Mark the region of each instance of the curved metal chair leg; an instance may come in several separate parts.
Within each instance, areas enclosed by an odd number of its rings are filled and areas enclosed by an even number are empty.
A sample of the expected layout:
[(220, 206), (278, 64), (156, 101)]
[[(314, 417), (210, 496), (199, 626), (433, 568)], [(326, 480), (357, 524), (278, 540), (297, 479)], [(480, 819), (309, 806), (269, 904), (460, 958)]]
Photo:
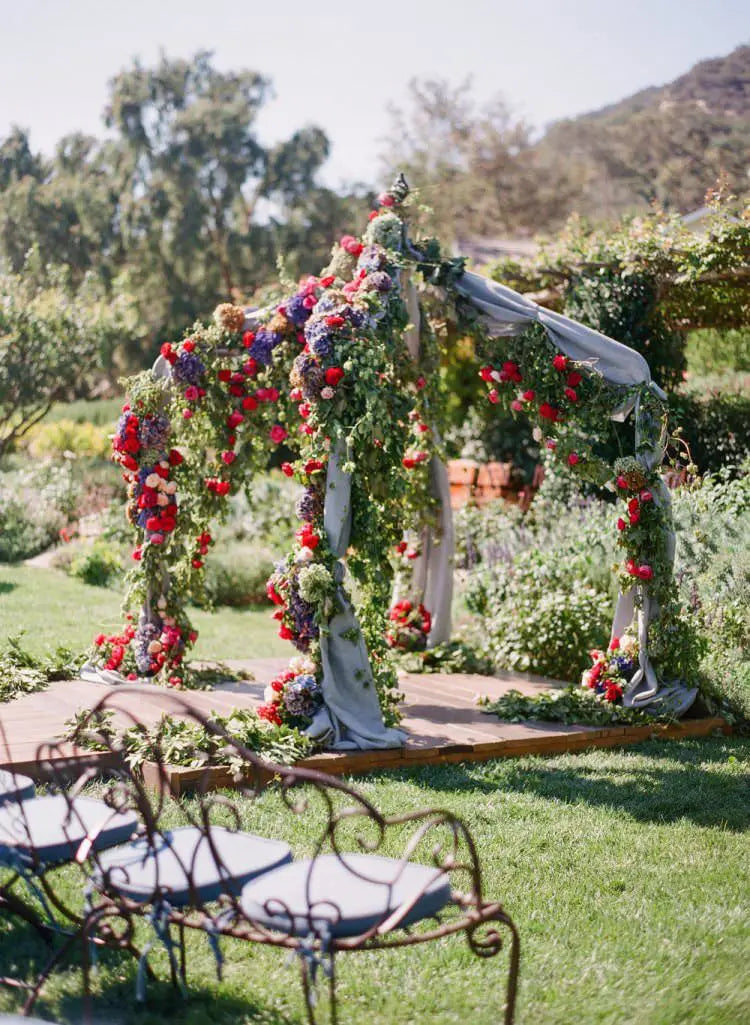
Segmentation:
[(315, 998), (310, 973), (309, 965), (304, 957), (299, 957), (303, 991), (305, 1002), (307, 1015), (308, 1025), (316, 1025), (316, 1021), (314, 1011)]

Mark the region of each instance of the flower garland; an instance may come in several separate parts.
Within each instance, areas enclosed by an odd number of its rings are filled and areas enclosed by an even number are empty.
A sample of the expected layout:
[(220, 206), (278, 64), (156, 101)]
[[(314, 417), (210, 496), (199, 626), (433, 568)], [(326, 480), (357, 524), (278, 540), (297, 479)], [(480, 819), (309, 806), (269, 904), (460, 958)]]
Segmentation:
[[(617, 526), (625, 556), (620, 571), (621, 586), (655, 598), (665, 618), (674, 614), (674, 592), (667, 548), (668, 510), (655, 500), (656, 470), (646, 471), (638, 459), (619, 460), (613, 469), (595, 454), (595, 437), (614, 409), (638, 399), (650, 434), (641, 443), (649, 449), (664, 426), (666, 410), (646, 386), (614, 387), (590, 363), (574, 361), (556, 351), (541, 327), (530, 328), (523, 338), (490, 338), (476, 315), (452, 288), (462, 262), (443, 260), (434, 239), (417, 246), (407, 236), (408, 189), (399, 183), (380, 197), (363, 237), (343, 236), (322, 276), (306, 278), (295, 292), (273, 310), (248, 321), (243, 310), (230, 304), (219, 305), (209, 326), (197, 324), (182, 342), (161, 347), (165, 376), (148, 372), (133, 379), (112, 446), (129, 487), (128, 516), (138, 536), (126, 603), (126, 623), (122, 632), (95, 638), (99, 662), (132, 678), (147, 676), (180, 686), (190, 683), (182, 661), (197, 637), (186, 614), (186, 602), (202, 593), (204, 560), (212, 545), (211, 524), (226, 513), (228, 496), (253, 473), (264, 469), (270, 452), (285, 440), (297, 445), (300, 456), (281, 470), (302, 485), (294, 548), (275, 569), (267, 588), (281, 637), (290, 640), (300, 653), (269, 687), (259, 714), (271, 723), (298, 726), (310, 720), (322, 702), (320, 641), (348, 595), (342, 586), (339, 554), (330, 550), (324, 524), (325, 481), (332, 451), (351, 480), (351, 539), (346, 564), (357, 585), (359, 626), (350, 640), (365, 639), (386, 721), (393, 721), (398, 697), (391, 649), (423, 649), (431, 626), (430, 610), (407, 598), (395, 603), (384, 623), (394, 571), (407, 569), (419, 555), (422, 532), (436, 512), (429, 496), (429, 467), (441, 426), (439, 347), (428, 315), (422, 319), (423, 370), (412, 361), (405, 342), (408, 315), (403, 292), (404, 274), (417, 270), (428, 283), (442, 286), (461, 330), (492, 356), (479, 370), (490, 403), (532, 420), (535, 437), (583, 479), (612, 488), (626, 503)], [(612, 669), (614, 649), (596, 657), (586, 683), (606, 700), (621, 700), (624, 673)]]
[(301, 715), (310, 717), (321, 702), (320, 637), (348, 595), (337, 582), (337, 555), (330, 550), (324, 527), (324, 489), (330, 453), (335, 450), (352, 476), (352, 529), (347, 564), (361, 591), (357, 611), (386, 722), (395, 721), (398, 697), (395, 672), (386, 650), (393, 636), (384, 632), (383, 615), (393, 573), (389, 555), (406, 527), (417, 528), (429, 503), (424, 473), (430, 456), (424, 437), (429, 431), (422, 413), (427, 382), (410, 360), (403, 338), (408, 322), (399, 274), (407, 264), (402, 206), (406, 194), (395, 190), (381, 195), (362, 239), (344, 235), (321, 282), (326, 289), (304, 321), (305, 346), (294, 361), (290, 376), (290, 396), (301, 419), (299, 460), (281, 468), (305, 487), (296, 509), (301, 522), (294, 548), (268, 581), (268, 595), (275, 605), (280, 637), (289, 639), (302, 654), (270, 687), (259, 714), (273, 722), (296, 723)]

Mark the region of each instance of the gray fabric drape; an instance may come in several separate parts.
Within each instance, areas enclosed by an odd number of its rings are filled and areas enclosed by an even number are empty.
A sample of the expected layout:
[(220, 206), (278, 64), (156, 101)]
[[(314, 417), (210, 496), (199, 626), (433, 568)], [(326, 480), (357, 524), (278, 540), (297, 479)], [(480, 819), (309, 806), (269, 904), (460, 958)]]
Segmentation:
[[(306, 733), (333, 750), (402, 747), (407, 737), (402, 731), (384, 725), (367, 651), (354, 611), (343, 589), (344, 565), (339, 561), (336, 566), (337, 598), (340, 610), (329, 622), (327, 632), (321, 632), (320, 643), (323, 674), (322, 690), (324, 703)], [(351, 476), (341, 468), (345, 460), (344, 446), (340, 443), (330, 454), (327, 471), (324, 513), (324, 526), (330, 548), (339, 560), (345, 555), (351, 531)]]
[[(429, 465), (431, 495), (437, 500), (439, 511), (439, 523), (436, 531), (426, 526), (420, 536), (420, 555), (411, 563), (408, 588), (398, 574), (394, 582), (393, 603), (405, 597), (415, 603), (423, 603), (431, 614), (432, 623), (427, 642), (428, 649), (449, 641), (452, 633), (452, 607), (454, 551), (454, 531), (447, 469), (440, 459), (433, 455)], [(402, 276), (402, 287), (410, 325), (405, 334), (406, 345), (412, 359), (418, 364), (421, 347), (420, 338), (421, 318), (417, 288), (405, 272)]]
[[(596, 331), (557, 313), (547, 310), (511, 289), (473, 273), (465, 272), (456, 282), (456, 289), (478, 312), (491, 334), (498, 337), (520, 334), (531, 323), (540, 323), (559, 350), (573, 360), (590, 364), (608, 381), (617, 385), (647, 384), (660, 398), (665, 398), (663, 391), (652, 382), (648, 363), (640, 353)], [(639, 648), (639, 667), (623, 698), (624, 705), (682, 714), (691, 705), (697, 693), (676, 681), (666, 684), (658, 680), (648, 654), (648, 626), (659, 614), (658, 606), (649, 598), (644, 584), (637, 584), (618, 598), (611, 635), (619, 636), (636, 620)], [(637, 453), (650, 425), (646, 423), (647, 414), (641, 407), (640, 399), (636, 398), (613, 411), (613, 419), (624, 419), (636, 405), (636, 449)], [(649, 472), (662, 463), (666, 439), (661, 438), (652, 448), (636, 456)], [(653, 487), (654, 500), (670, 513), (671, 499), (665, 483), (660, 480)], [(665, 542), (669, 561), (674, 559), (675, 540), (669, 515), (670, 526)], [(636, 594), (640, 607), (636, 609)]]

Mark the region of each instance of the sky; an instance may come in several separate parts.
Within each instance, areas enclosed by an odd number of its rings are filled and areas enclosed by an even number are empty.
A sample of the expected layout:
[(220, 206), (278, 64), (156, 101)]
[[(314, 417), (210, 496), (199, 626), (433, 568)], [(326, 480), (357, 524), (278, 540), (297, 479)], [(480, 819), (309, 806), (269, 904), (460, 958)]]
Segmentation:
[(374, 0), (370, 2), (329, 0), (0, 0), (0, 138), (14, 123), (30, 131), (32, 147), (49, 154), (60, 136), (74, 130), (103, 135), (102, 116), (109, 80), (137, 57), (145, 65), (156, 61), (161, 50), (171, 57), (188, 57), (200, 49), (212, 50), (218, 68), (258, 70), (273, 79), (275, 94), (258, 121), (261, 140), (270, 144), (306, 124), (320, 124), (331, 140), (333, 150), (322, 175), (328, 185), (378, 181), (378, 156), (389, 125), (388, 104), (404, 105), (411, 78), (444, 78), (456, 85), (472, 75), (474, 95), (480, 103), (500, 93), (514, 111), (541, 131), (549, 122), (599, 108), (647, 86), (667, 83), (703, 59), (723, 55), (750, 39), (749, 0)]

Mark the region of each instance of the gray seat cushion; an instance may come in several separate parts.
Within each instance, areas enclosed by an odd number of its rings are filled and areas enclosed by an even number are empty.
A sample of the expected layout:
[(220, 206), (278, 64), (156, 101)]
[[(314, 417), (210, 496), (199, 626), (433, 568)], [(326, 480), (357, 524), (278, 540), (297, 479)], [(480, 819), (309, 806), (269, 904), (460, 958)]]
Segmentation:
[(198, 827), (186, 826), (158, 835), (152, 845), (144, 838), (105, 852), (98, 860), (100, 866), (96, 873), (97, 885), (111, 892), (117, 892), (137, 902), (153, 902), (162, 895), (175, 907), (214, 900), (226, 893), (239, 894), (246, 883), (260, 874), (287, 864), (292, 858), (290, 848), (284, 843), (216, 826), (211, 827), (211, 843)]
[(33, 798), (35, 791), (34, 782), (26, 776), (0, 769), (0, 806), (6, 803), (17, 802)]
[(294, 863), (263, 876), (247, 885), (242, 892), (241, 907), (248, 918), (268, 928), (292, 935), (325, 934), (341, 937), (360, 935), (388, 918), (393, 911), (414, 900), (414, 905), (397, 925), (402, 927), (438, 913), (450, 901), (451, 889), (448, 877), (435, 868), (367, 854), (351, 854), (342, 856), (326, 855)]
[(134, 833), (138, 823), (136, 815), (130, 812), (115, 812), (103, 801), (85, 797), (68, 798), (60, 794), (37, 797), (19, 804), (7, 804), (0, 809), (0, 862), (19, 856), (30, 863), (35, 857), (43, 864), (48, 865), (74, 860), (81, 844), (90, 833), (94, 836), (93, 846), (98, 850), (123, 842)]

